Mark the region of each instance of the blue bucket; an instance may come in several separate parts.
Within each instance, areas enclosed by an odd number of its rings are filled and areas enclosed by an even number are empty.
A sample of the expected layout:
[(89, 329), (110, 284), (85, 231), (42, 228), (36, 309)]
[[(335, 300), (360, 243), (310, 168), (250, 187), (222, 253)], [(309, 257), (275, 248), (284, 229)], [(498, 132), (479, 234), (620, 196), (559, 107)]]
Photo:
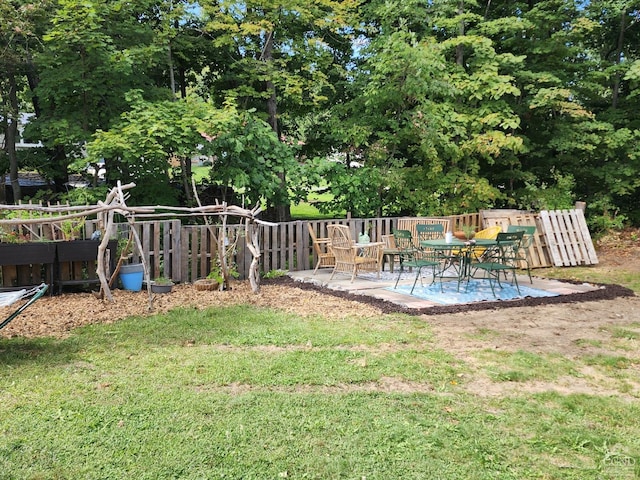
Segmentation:
[(144, 270), (143, 264), (132, 264), (122, 265), (120, 268), (120, 279), (123, 289), (131, 291), (139, 291), (142, 289)]

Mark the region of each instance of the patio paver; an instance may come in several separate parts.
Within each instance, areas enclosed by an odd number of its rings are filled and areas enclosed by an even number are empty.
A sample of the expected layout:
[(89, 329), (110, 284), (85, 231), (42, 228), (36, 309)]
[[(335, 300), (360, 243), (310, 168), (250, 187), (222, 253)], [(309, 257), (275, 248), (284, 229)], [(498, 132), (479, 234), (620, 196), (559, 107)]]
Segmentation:
[[(322, 269), (313, 274), (313, 270), (290, 272), (289, 276), (297, 281), (314, 284), (328, 289), (347, 292), (356, 295), (365, 295), (390, 302), (411, 309), (422, 309), (431, 307), (442, 306), (441, 304), (426, 300), (389, 289), (394, 286), (397, 273), (382, 272), (380, 280), (375, 278), (375, 274), (363, 276), (359, 276), (351, 283), (349, 275), (337, 273), (331, 281), (329, 279), (331, 275), (331, 269)], [(554, 293), (558, 295), (565, 295), (577, 293), (583, 293), (598, 290), (600, 286), (586, 283), (578, 284), (552, 279), (533, 277), (533, 285), (529, 281), (528, 275), (518, 275), (519, 284), (525, 286)], [(411, 285), (414, 278), (411, 274), (406, 279), (401, 279), (398, 285)], [(427, 285), (431, 278), (425, 277), (424, 281)]]

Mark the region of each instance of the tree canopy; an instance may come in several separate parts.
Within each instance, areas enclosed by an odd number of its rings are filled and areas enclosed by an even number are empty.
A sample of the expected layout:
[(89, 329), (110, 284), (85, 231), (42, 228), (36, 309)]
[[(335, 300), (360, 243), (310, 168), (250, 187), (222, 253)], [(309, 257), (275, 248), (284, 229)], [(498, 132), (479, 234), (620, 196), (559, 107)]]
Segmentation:
[[(70, 173), (83, 170), (88, 162), (105, 161), (107, 183), (135, 180), (139, 184), (134, 201), (150, 203), (190, 203), (191, 159), (207, 157), (211, 170), (207, 183), (241, 192), (248, 202), (264, 202), (275, 220), (288, 220), (288, 204), (304, 198), (310, 189), (327, 188), (335, 199), (326, 209), (345, 209), (355, 215), (440, 215), (490, 208), (564, 208), (585, 200), (590, 224), (601, 229), (640, 221), (640, 2), (631, 0), (482, 0), (283, 0), (278, 2), (190, 0), (7, 0), (0, 5), (0, 117), (4, 139), (0, 168), (11, 175), (14, 197), (21, 196), (16, 174), (20, 168), (34, 168), (53, 182), (54, 190), (62, 191)], [(18, 117), (26, 112), (35, 114), (24, 135), (43, 144), (41, 148), (16, 151)]]

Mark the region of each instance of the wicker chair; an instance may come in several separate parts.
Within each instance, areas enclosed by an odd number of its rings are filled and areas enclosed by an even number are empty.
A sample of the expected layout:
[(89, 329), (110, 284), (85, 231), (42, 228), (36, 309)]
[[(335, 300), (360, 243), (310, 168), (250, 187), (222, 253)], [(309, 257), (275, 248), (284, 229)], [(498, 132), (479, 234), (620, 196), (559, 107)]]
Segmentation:
[(389, 235), (382, 235), (382, 240), (384, 244), (382, 266), (382, 270), (384, 270), (384, 264), (388, 259), (389, 265), (389, 271), (393, 274), (395, 261), (400, 262), (400, 256), (401, 251), (397, 247), (395, 241), (394, 234)]
[(335, 265), (335, 258), (333, 253), (330, 249), (330, 240), (328, 237), (318, 238), (313, 227), (309, 224), (307, 224), (310, 236), (313, 243), (313, 249), (318, 260), (317, 261), (313, 274), (317, 272), (318, 268), (333, 268)]
[(353, 282), (357, 274), (361, 271), (376, 272), (379, 279), (382, 264), (384, 242), (375, 242), (364, 244), (357, 244), (352, 240), (349, 226), (333, 224), (328, 226), (329, 237), (331, 242), (330, 247), (335, 257), (335, 265), (330, 280), (334, 277), (335, 273), (339, 272), (351, 274), (351, 282)]

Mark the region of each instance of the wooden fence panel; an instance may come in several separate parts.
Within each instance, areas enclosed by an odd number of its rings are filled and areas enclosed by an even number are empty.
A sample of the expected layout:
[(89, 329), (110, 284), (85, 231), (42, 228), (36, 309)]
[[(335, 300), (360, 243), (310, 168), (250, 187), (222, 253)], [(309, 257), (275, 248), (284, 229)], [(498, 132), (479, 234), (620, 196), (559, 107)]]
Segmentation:
[(482, 220), (479, 213), (466, 213), (468, 214), (454, 215), (448, 216), (450, 223), (449, 225), (452, 232), (453, 231), (462, 230), (462, 226), (472, 226), (476, 228), (476, 230), (482, 228)]
[[(461, 225), (475, 225), (478, 229), (498, 224), (505, 229), (509, 225), (537, 225), (537, 230), (529, 252), (532, 267), (544, 267), (552, 265), (576, 265), (597, 263), (597, 257), (581, 209), (556, 212), (543, 211), (539, 214), (515, 211), (493, 211), (444, 217), (397, 217), (362, 219), (335, 219), (285, 222), (274, 225), (259, 225), (260, 269), (264, 273), (273, 270), (307, 270), (312, 268), (316, 261), (307, 225), (311, 226), (319, 237), (326, 237), (328, 224), (349, 225), (353, 240), (357, 240), (360, 233), (367, 231), (374, 242), (382, 241), (382, 236), (391, 234), (394, 228), (407, 229), (415, 235), (415, 225), (419, 223), (442, 223), (446, 230), (459, 229)], [(217, 254), (217, 246), (208, 228), (218, 229), (217, 225), (182, 225), (180, 220), (136, 222), (135, 226), (143, 245), (143, 255), (149, 266), (151, 278), (162, 274), (179, 282), (192, 282), (207, 275), (211, 267), (211, 261)], [(252, 257), (246, 246), (244, 225), (227, 225), (231, 239), (239, 235), (232, 260), (242, 279), (247, 278)], [(28, 272), (8, 267), (3, 269), (3, 282), (27, 281)], [(129, 227), (126, 223), (117, 225), (119, 239), (127, 237)], [(88, 220), (85, 226), (85, 232), (88, 236), (96, 230), (95, 220)], [(133, 261), (140, 261), (140, 253), (134, 252)]]
[(540, 211), (540, 218), (542, 222), (550, 256), (555, 266), (569, 266), (597, 264), (598, 260), (582, 211), (578, 210)]
[[(492, 211), (491, 214), (484, 216), (484, 226), (488, 227), (497, 225), (501, 227), (502, 231), (506, 231), (509, 225), (517, 225), (524, 226), (535, 225), (536, 229), (530, 246), (528, 252), (531, 268), (549, 267), (553, 265), (547, 249), (543, 226), (539, 219), (539, 215), (531, 213), (526, 213), (515, 211), (508, 211)], [(526, 265), (522, 264), (519, 266), (523, 267)]]

